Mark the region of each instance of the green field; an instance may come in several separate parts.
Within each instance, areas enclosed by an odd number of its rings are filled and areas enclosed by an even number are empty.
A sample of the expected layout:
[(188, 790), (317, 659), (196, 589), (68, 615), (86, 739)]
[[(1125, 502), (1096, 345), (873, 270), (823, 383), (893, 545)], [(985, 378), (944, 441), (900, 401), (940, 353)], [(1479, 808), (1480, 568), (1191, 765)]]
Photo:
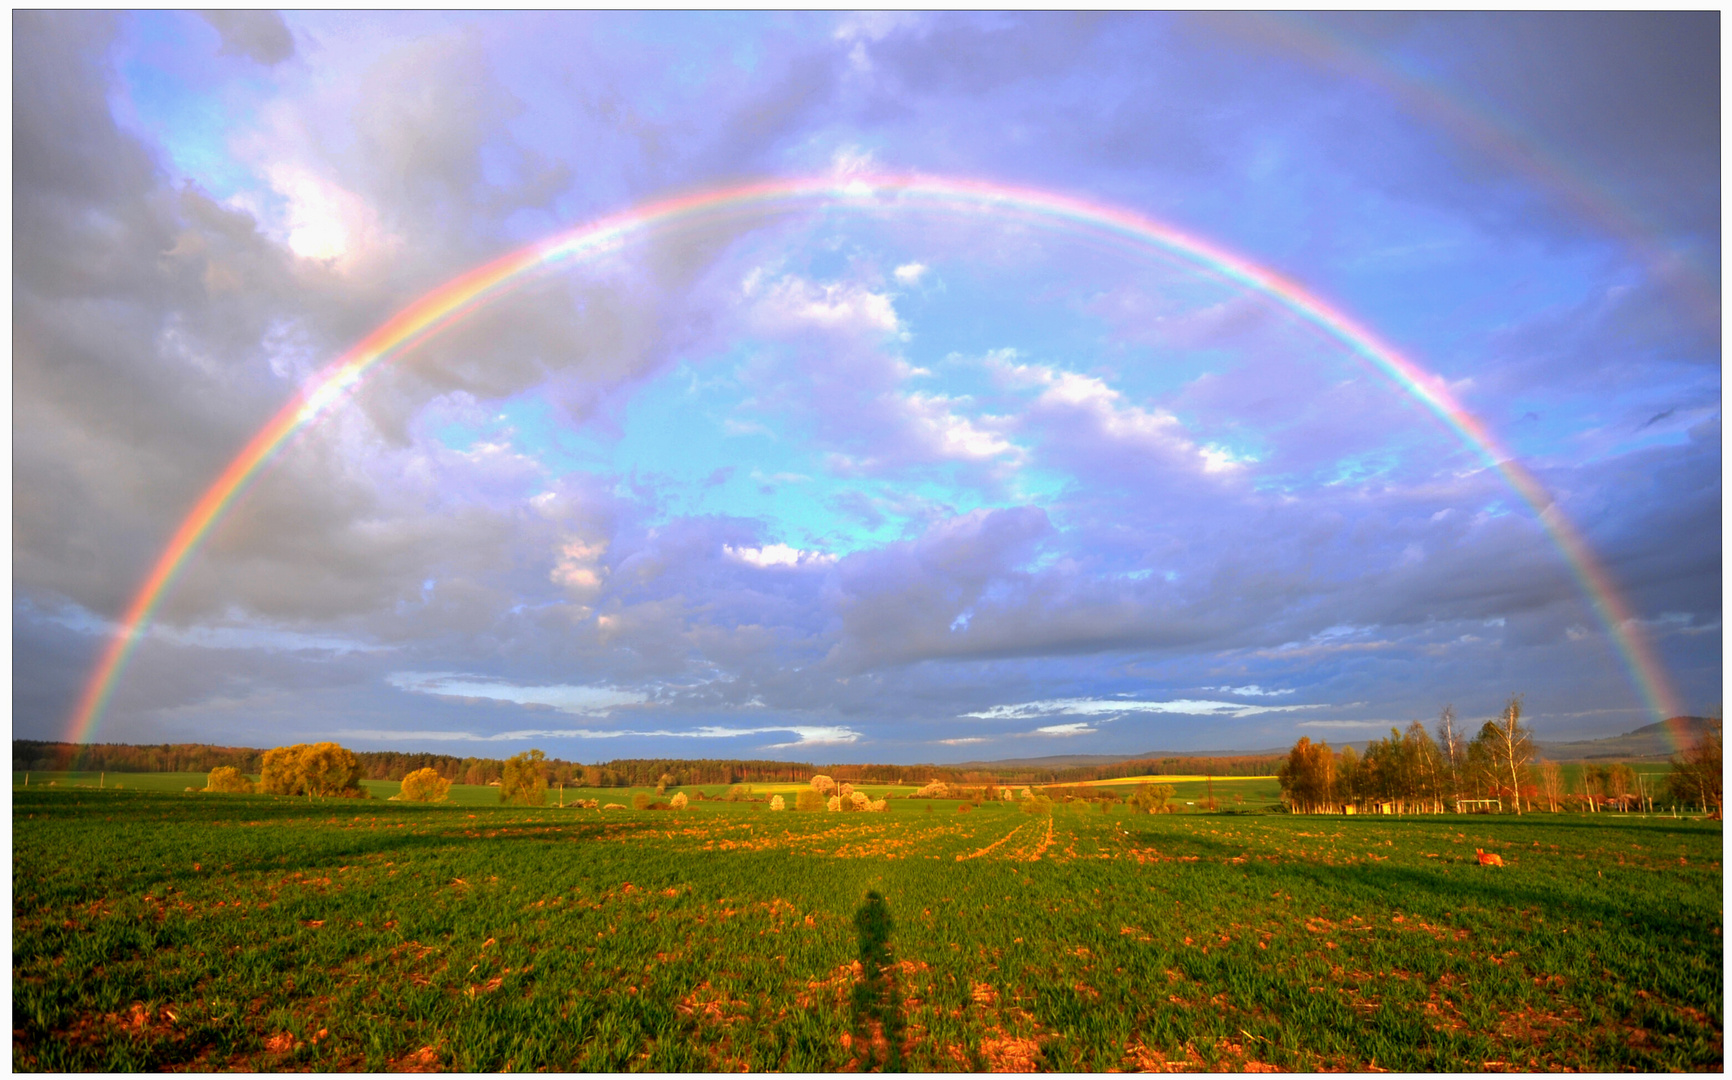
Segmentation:
[[(1476, 1071), (1505, 1069), (1720, 1070), (1723, 1061), (1722, 832), (1718, 823), (1622, 814), (1383, 818), (1298, 817), (1266, 813), (1139, 815), (1075, 803), (1038, 817), (1013, 806), (894, 799), (888, 814), (771, 813), (763, 803), (695, 802), (683, 813), (499, 808), (492, 788), (452, 789), (485, 802), (428, 807), (387, 802), (190, 794), (125, 773), (121, 791), (36, 782), (14, 791), (14, 1056), (20, 1070), (314, 1069), (587, 1070), (1323, 1070)], [(564, 793), (630, 804), (629, 790)], [(1478, 866), (1475, 847), (1502, 855), (1503, 869)]]

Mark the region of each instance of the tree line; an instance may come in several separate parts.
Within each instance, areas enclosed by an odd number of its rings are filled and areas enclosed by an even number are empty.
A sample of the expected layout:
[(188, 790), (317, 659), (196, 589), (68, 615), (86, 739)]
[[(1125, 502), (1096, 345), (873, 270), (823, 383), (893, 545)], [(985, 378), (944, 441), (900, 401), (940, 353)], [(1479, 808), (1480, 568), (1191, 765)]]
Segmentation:
[(1068, 767), (1058, 770), (1049, 783), (1074, 783), (1082, 781), (1115, 779), (1143, 775), (1199, 775), (1225, 777), (1269, 776), (1283, 758), (1264, 754), (1224, 757), (1166, 756), (1158, 758), (1140, 758), (1110, 764)]
[[(256, 783), (232, 766), (218, 766), (211, 771), (204, 792), (242, 794), (260, 793), (286, 796), (371, 798), (361, 781), (363, 769), (357, 754), (334, 743), (325, 742), (273, 748), (262, 755), (260, 777)], [(540, 806), (545, 803), (548, 773), (546, 754), (536, 748), (504, 760), (499, 794), (501, 802)], [(436, 803), (446, 801), (452, 783), (429, 767), (414, 769), (401, 778), (401, 790), (392, 800)], [(679, 806), (685, 805), (683, 796), (676, 796)]]
[(72, 769), (117, 772), (208, 772), (220, 766), (229, 766), (246, 773), (258, 773), (264, 750), (190, 743), (141, 745), (115, 744), (80, 744), (22, 739), (13, 741), (14, 769), (20, 771), (50, 771)]
[[(200, 744), (87, 744), (21, 739), (12, 742), (15, 771), (48, 771), (72, 769), (114, 772), (208, 772), (225, 765), (243, 774), (260, 774), (268, 750)], [(675, 784), (712, 784), (802, 782), (815, 771), (811, 763), (762, 760), (623, 759), (592, 765), (547, 758), (544, 765), (549, 782), (598, 788), (652, 786), (670, 774)], [(412, 772), (428, 769), (449, 782), (480, 786), (504, 779), (508, 760), (418, 752), (353, 751), (366, 779), (399, 781)]]
[[(1204, 757), (1166, 756), (1095, 765), (1052, 767), (1043, 766), (961, 767), (934, 765), (852, 764), (826, 766), (822, 770), (844, 782), (919, 786), (935, 779), (954, 784), (1067, 784), (1156, 773), (1226, 776), (1269, 775), (1281, 758), (1268, 756)], [(265, 750), (200, 744), (84, 744), (18, 739), (13, 744), (15, 771), (86, 770), (116, 772), (208, 772), (223, 765), (252, 776), (261, 772)], [(811, 763), (764, 760), (655, 758), (619, 759), (591, 765), (550, 758), (544, 762), (549, 783), (595, 788), (655, 786), (668, 776), (673, 786), (803, 782), (820, 769)], [(396, 751), (354, 751), (366, 779), (399, 781), (411, 773), (428, 769), (451, 783), (481, 786), (504, 781), (506, 759)]]
[(1674, 758), (1666, 782), (1649, 790), (1627, 764), (1580, 768), (1574, 785), (1567, 785), (1559, 763), (1535, 760), (1531, 735), (1522, 723), (1522, 700), (1513, 696), (1497, 718), (1485, 721), (1470, 739), (1461, 731), (1452, 706), (1442, 709), (1435, 738), (1419, 720), (1368, 745), (1362, 756), (1349, 745), (1338, 751), (1301, 737), (1277, 769), (1283, 802), (1295, 813), (1434, 813), (1495, 809), (1520, 815), (1542, 807), (1552, 812), (1574, 807), (1594, 812), (1609, 805), (1627, 809), (1663, 795), (1716, 817), (1721, 815), (1721, 740), (1717, 728)]

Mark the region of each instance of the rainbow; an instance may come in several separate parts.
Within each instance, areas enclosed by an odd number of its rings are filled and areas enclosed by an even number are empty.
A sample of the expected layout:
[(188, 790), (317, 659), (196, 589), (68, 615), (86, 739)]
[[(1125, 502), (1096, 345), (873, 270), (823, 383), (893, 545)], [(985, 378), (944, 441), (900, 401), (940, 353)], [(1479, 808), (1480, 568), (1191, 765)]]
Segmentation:
[(910, 209), (1026, 218), (1169, 252), (1248, 289), (1267, 295), (1334, 339), (1425, 406), (1498, 472), (1535, 512), (1577, 578), (1616, 646), (1646, 707), (1663, 721), (1679, 712), (1664, 669), (1608, 574), (1541, 484), (1449, 392), (1444, 383), (1300, 283), (1208, 241), (1131, 210), (1036, 189), (963, 179), (907, 175), (849, 175), (770, 180), (678, 195), (604, 217), (506, 254), (441, 285), (407, 306), (310, 379), (251, 439), (219, 474), (174, 531), (125, 611), (80, 695), (68, 725), (68, 743), (88, 743), (127, 663), (179, 571), (240, 493), (291, 437), (330, 411), (376, 366), (396, 358), (536, 272), (609, 252), (653, 229), (744, 212), (834, 207), (889, 211)]

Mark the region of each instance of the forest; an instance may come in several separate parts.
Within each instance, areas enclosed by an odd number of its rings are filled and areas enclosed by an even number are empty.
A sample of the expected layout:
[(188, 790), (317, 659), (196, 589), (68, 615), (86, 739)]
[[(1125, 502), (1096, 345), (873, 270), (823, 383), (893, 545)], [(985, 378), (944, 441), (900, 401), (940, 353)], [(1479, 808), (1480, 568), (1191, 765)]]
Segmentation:
[(1589, 764), (1575, 771), (1572, 785), (1558, 762), (1536, 760), (1531, 735), (1522, 723), (1522, 703), (1516, 696), (1496, 719), (1486, 721), (1470, 740), (1458, 727), (1453, 708), (1443, 709), (1435, 739), (1419, 721), (1368, 744), (1362, 755), (1349, 746), (1338, 751), (1301, 737), (1277, 770), (1283, 801), (1296, 813), (1436, 813), (1491, 809), (1519, 814), (1541, 808), (1553, 812), (1574, 807), (1592, 812), (1607, 807), (1652, 806), (1657, 796), (1696, 806), (1717, 819), (1721, 813), (1721, 735), (1714, 729), (1676, 757), (1663, 785), (1643, 780), (1627, 763)]
[[(1229, 776), (1271, 775), (1282, 758), (1265, 756), (1206, 758), (1167, 756), (1096, 765), (1049, 767), (1015, 765), (956, 767), (936, 765), (842, 764), (821, 767), (838, 781), (918, 785), (937, 780), (949, 783), (1072, 783), (1160, 773)], [(260, 772), (266, 750), (198, 744), (79, 744), (20, 739), (13, 742), (14, 771), (82, 770), (120, 772), (206, 772), (224, 765), (253, 776)], [(587, 765), (550, 757), (545, 764), (549, 783), (596, 788), (672, 785), (801, 782), (820, 769), (809, 762), (718, 759), (620, 759)], [(506, 760), (419, 752), (354, 751), (367, 780), (399, 780), (410, 772), (429, 768), (454, 784), (485, 785), (502, 778)]]

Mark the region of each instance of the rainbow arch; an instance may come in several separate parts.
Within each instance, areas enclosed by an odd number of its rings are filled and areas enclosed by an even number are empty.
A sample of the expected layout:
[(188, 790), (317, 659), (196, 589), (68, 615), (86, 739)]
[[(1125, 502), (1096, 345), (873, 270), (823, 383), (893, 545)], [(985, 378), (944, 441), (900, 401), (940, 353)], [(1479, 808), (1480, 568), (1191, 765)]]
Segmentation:
[(291, 437), (326, 413), (372, 370), (454, 323), (529, 275), (606, 252), (657, 227), (748, 211), (837, 206), (885, 210), (908, 209), (1028, 217), (1167, 251), (1249, 289), (1264, 294), (1346, 346), (1355, 356), (1421, 403), (1485, 460), (1532, 507), (1606, 626), (1640, 696), (1657, 720), (1679, 713), (1666, 673), (1611, 577), (1541, 484), (1450, 393), (1445, 384), (1354, 319), (1300, 283), (1205, 239), (1135, 211), (1043, 190), (967, 179), (912, 175), (851, 175), (766, 180), (677, 195), (606, 216), (508, 253), (454, 278), (412, 302), (311, 378), (250, 440), (211, 483), (173, 533), (130, 602), (78, 698), (67, 726), (67, 742), (88, 743), (137, 644), (174, 579), (236, 497)]

